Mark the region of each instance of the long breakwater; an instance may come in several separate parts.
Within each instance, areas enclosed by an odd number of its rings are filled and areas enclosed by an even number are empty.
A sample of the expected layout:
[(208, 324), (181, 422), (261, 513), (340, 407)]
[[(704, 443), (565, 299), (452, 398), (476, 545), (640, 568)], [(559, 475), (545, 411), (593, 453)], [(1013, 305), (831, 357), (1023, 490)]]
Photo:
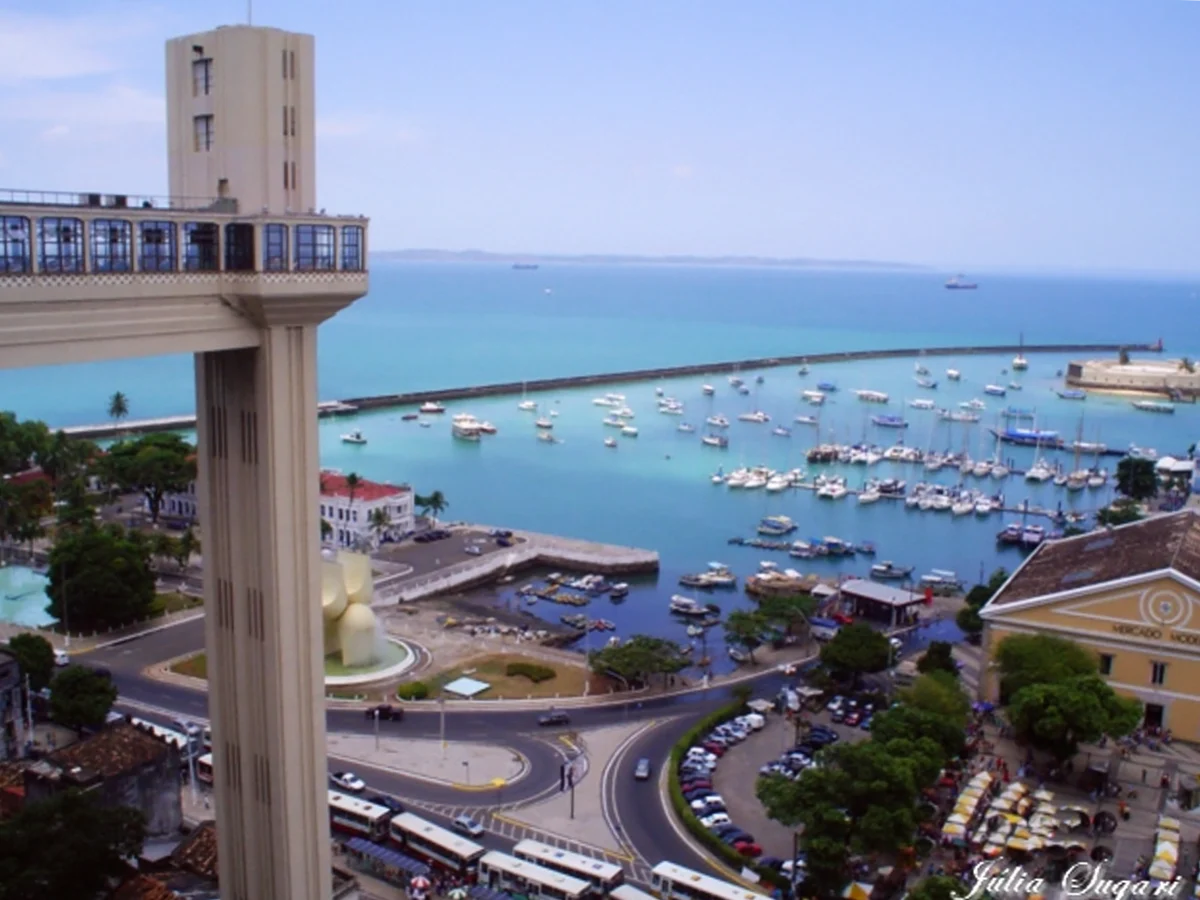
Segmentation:
[[(1160, 344), (1093, 343), (1085, 344), (999, 345), (908, 348), (829, 352), (652, 368), (534, 380), (496, 383), (416, 392), (379, 395), (323, 402), (317, 407), (320, 417), (352, 414), (356, 412), (519, 393), (541, 393), (559, 389), (634, 382), (694, 375), (725, 374), (739, 371), (799, 365), (914, 357), (972, 356), (1011, 353), (1097, 353), (1116, 354), (1123, 350), (1141, 352), (1162, 352)], [(196, 426), (195, 414), (68, 427), (61, 430), (74, 437), (101, 439), (133, 434), (189, 430)]]

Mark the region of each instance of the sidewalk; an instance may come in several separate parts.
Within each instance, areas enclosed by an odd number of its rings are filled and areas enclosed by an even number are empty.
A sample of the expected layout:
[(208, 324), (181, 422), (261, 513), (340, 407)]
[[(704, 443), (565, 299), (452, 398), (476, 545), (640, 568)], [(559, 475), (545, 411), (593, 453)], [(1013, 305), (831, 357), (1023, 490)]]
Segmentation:
[(451, 785), (465, 791), (495, 790), (498, 781), (511, 784), (524, 778), (531, 766), (524, 756), (507, 747), (463, 742), (448, 742), (444, 749), (440, 741), (381, 735), (376, 749), (376, 736), (330, 733), (327, 740), (329, 755), (428, 781)]

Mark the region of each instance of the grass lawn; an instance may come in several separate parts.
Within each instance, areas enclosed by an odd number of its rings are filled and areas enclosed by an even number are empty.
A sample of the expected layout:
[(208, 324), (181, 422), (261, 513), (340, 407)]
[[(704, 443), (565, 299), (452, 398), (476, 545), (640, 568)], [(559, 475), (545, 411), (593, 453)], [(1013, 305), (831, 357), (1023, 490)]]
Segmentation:
[(200, 608), (204, 605), (202, 598), (194, 597), (178, 592), (166, 592), (157, 595), (151, 606), (152, 614), (156, 615)]
[(170, 671), (181, 675), (203, 679), (207, 679), (207, 671), (206, 654), (202, 652), (186, 658), (170, 666)]
[[(491, 688), (477, 696), (484, 699), (522, 699), (527, 697), (544, 698), (578, 696), (583, 694), (585, 682), (591, 681), (590, 693), (605, 693), (608, 689), (607, 681), (603, 677), (592, 674), (585, 667), (565, 664), (549, 664), (537, 657), (528, 657), (518, 654), (497, 654), (475, 658), (426, 680), (432, 698), (441, 695), (443, 686), (464, 675), (490, 684)], [(510, 662), (533, 662), (549, 666), (556, 671), (555, 677), (535, 684), (525, 676), (507, 676), (506, 671)]]

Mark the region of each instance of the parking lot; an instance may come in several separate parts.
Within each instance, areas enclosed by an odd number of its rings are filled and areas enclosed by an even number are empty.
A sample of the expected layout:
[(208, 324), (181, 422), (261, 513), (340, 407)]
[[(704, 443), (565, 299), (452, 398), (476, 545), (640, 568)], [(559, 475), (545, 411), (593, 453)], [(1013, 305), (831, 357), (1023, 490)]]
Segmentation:
[[(751, 834), (762, 848), (764, 857), (790, 858), (793, 846), (792, 831), (769, 818), (754, 794), (760, 768), (777, 760), (796, 743), (796, 727), (782, 715), (771, 713), (766, 716), (766, 726), (726, 752), (717, 765), (713, 780), (714, 790), (724, 798), (732, 822)], [(829, 712), (823, 711), (811, 717), (813, 723), (831, 727), (843, 740), (860, 741), (868, 737), (870, 733), (859, 728), (832, 723)]]
[[(440, 526), (438, 530), (447, 530), (451, 532), (445, 539), (420, 544), (411, 538), (399, 543), (383, 544), (376, 553), (379, 558), (411, 566), (413, 578), (429, 574), (439, 569), (496, 552), (505, 552), (509, 549), (503, 546), (485, 530), (460, 527)], [(514, 535), (507, 541), (513, 546), (523, 543), (525, 539)], [(477, 548), (477, 552), (467, 548)]]

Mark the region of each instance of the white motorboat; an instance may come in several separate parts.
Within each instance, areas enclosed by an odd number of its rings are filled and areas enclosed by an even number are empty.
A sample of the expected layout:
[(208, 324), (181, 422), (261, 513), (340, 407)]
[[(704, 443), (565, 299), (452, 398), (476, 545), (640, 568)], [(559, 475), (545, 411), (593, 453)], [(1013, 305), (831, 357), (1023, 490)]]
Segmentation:
[(739, 421), (763, 424), (770, 422), (770, 416), (766, 413), (762, 411), (754, 411), (741, 414), (737, 417)]
[(618, 446), (618, 442), (612, 437), (604, 438), (604, 446), (611, 448), (615, 448)]
[(976, 501), (975, 506), (975, 512), (977, 516), (985, 517), (991, 514), (994, 510), (994, 506), (990, 498), (983, 497)]
[(622, 404), (618, 401), (613, 400), (606, 396), (595, 398), (592, 401), (594, 405), (605, 407), (616, 407)]
[(627, 425), (621, 429), (621, 435), (627, 437), (638, 437), (638, 430), (635, 426)]
[(715, 388), (708, 384), (703, 384), (701, 390), (704, 395), (711, 396), (715, 394)]
[(557, 443), (557, 440), (550, 431), (537, 431), (537, 438), (539, 441), (552, 444)]
[(483, 421), (479, 423), (479, 429), (482, 434), (489, 435), (495, 435), (498, 431), (496, 426), (488, 421)]
[(344, 443), (360, 445), (367, 443), (367, 440), (360, 429), (354, 429), (348, 433), (341, 435), (341, 441)]
[(888, 403), (890, 398), (886, 392), (862, 389), (854, 392), (860, 401), (884, 404)]
[(971, 470), (973, 476), (982, 478), (987, 477), (991, 474), (992, 464), (989, 460), (983, 460), (974, 464)]
[(946, 511), (951, 509), (953, 505), (952, 499), (947, 494), (935, 494), (932, 499), (931, 508), (935, 511)]
[(801, 397), (811, 405), (819, 406), (824, 404), (827, 395), (822, 391), (816, 390), (806, 390), (801, 392)]
[(1044, 461), (1039, 459), (1035, 461), (1025, 475), (1026, 480), (1040, 483), (1053, 479), (1056, 473), (1054, 469)]
[(880, 499), (881, 495), (877, 487), (871, 486), (860, 492), (857, 496), (857, 500), (858, 504), (863, 505), (874, 503)]
[(960, 371), (954, 368), (948, 368), (946, 371), (946, 378), (953, 381), (961, 380), (962, 375)]
[(1107, 473), (1103, 471), (1098, 472), (1093, 471), (1087, 479), (1087, 488), (1096, 489), (1104, 487), (1107, 482)]
[(479, 422), (472, 416), (468, 414), (455, 415), (452, 421), (452, 437), (462, 440), (476, 442), (480, 441), (482, 432)]
[(1006, 465), (1000, 463), (993, 463), (990, 475), (994, 478), (998, 480), (1009, 477), (1010, 471)]
[(522, 411), (532, 412), (537, 410), (538, 406), (536, 402), (531, 400), (522, 400), (518, 405), (518, 409)]
[(975, 509), (975, 503), (968, 496), (964, 496), (953, 502), (951, 509), (952, 515), (957, 516), (970, 515)]
[(740, 468), (735, 470), (726, 477), (725, 482), (729, 488), (743, 488), (751, 476), (749, 470), (744, 468)]
[(445, 412), (445, 407), (438, 403), (433, 401), (428, 401), (419, 406), (419, 412), (425, 414), (441, 414)]
[(728, 439), (721, 435), (714, 435), (710, 434), (702, 437), (701, 441), (704, 446), (709, 446), (724, 449), (728, 447)]
[(538, 418), (535, 422), (535, 427), (542, 429), (549, 429), (553, 428), (553, 422), (548, 418)]
[(986, 404), (980, 398), (974, 398), (968, 401), (964, 401), (959, 404), (960, 408), (968, 410), (978, 411), (982, 411), (986, 409)]
[(665, 391), (662, 387), (655, 387), (655, 394), (660, 397), (664, 395)]
[(746, 481), (743, 486), (743, 489), (748, 490), (753, 490), (765, 487), (768, 482), (768, 479), (759, 474), (752, 474)]
[(993, 384), (987, 384), (984, 388), (984, 393), (989, 395), (1002, 397), (1006, 395), (1006, 389), (1004, 386)]
[(548, 415), (552, 418), (556, 418), (559, 416), (559, 412), (556, 410), (551, 410)]
[(827, 481), (817, 489), (816, 496), (821, 499), (838, 500), (843, 498), (847, 495), (848, 491), (843, 481), (839, 478), (835, 478)]
[(693, 433), (695, 430), (695, 426), (685, 422), (681, 423), (677, 426), (677, 431), (685, 433)]
[(776, 475), (767, 480), (765, 487), (766, 491), (771, 492), (780, 492), (790, 487), (792, 483), (788, 477), (784, 476)]
[(614, 415), (610, 415), (603, 420), (603, 424), (609, 427), (622, 428), (626, 426), (627, 422), (623, 419)]
[(681, 595), (674, 595), (670, 598), (669, 605), (669, 611), (676, 614), (688, 616), (704, 616), (708, 615), (709, 611), (705, 606), (694, 599)]
[(614, 415), (624, 418), (635, 418), (635, 413), (629, 406), (622, 405), (614, 410)]
[(724, 416), (720, 414), (716, 414), (706, 418), (706, 424), (714, 428), (728, 428), (730, 424), (729, 420)]
[(935, 408), (935, 404), (934, 401), (926, 398), (916, 398), (908, 402), (910, 408), (921, 410), (931, 410)]
[(684, 410), (682, 404), (663, 404), (659, 406), (659, 413), (666, 415), (683, 415)]
[(789, 428), (781, 425), (772, 429), (772, 435), (780, 437), (790, 437), (792, 432)]
[(1024, 357), (1023, 353), (1019, 352), (1018, 353), (1011, 362), (1011, 366), (1014, 371), (1020, 371), (1027, 370), (1029, 366), (1028, 360)]

